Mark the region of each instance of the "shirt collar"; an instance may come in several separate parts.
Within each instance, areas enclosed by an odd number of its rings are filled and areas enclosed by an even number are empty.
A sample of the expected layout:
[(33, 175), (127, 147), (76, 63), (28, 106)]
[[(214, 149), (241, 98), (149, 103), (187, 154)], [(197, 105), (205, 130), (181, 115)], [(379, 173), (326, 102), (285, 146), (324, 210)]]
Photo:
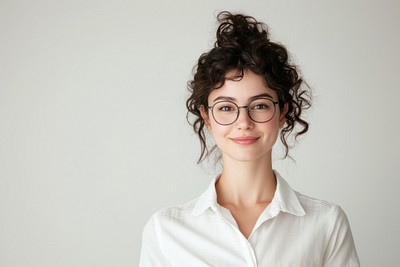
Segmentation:
[[(274, 170), (275, 176), (277, 180), (277, 186), (276, 191), (271, 203), (267, 208), (266, 211), (268, 213), (267, 217), (272, 217), (276, 216), (280, 211), (292, 214), (298, 216), (302, 216), (306, 214), (298, 198), (296, 193), (289, 185), (281, 176), (278, 172)], [(195, 216), (199, 215), (209, 208), (214, 210), (218, 210), (218, 206), (215, 185), (220, 176), (216, 176), (211, 182), (209, 186), (203, 194), (198, 198), (194, 207), (191, 214)]]
[(297, 194), (290, 186), (282, 177), (278, 172), (274, 170), (275, 176), (277, 180), (277, 188), (273, 199), (270, 205), (269, 204), (271, 213), (276, 213), (275, 215), (281, 211), (292, 214), (298, 216), (302, 216), (306, 214), (298, 198)]
[(197, 216), (199, 215), (209, 208), (215, 209), (218, 205), (217, 201), (217, 197), (215, 185), (218, 180), (221, 176), (218, 176), (213, 179), (212, 180), (208, 188), (202, 194), (197, 200), (195, 205), (192, 211), (192, 215)]

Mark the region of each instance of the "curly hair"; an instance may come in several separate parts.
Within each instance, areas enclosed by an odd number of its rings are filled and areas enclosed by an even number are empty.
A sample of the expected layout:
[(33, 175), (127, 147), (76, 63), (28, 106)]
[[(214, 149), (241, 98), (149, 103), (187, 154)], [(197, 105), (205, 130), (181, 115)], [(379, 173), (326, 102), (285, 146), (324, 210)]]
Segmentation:
[[(201, 115), (201, 108), (208, 106), (208, 97), (211, 91), (222, 87), (226, 79), (227, 72), (236, 69), (240, 80), (245, 70), (249, 70), (263, 77), (268, 87), (277, 93), (279, 101), (279, 107), (281, 111), (287, 106), (287, 112), (285, 116), (286, 122), (280, 133), (280, 138), (285, 148), (284, 158), (288, 156), (290, 146), (286, 138), (293, 132), (295, 138), (308, 132), (309, 124), (301, 116), (304, 109), (311, 108), (311, 93), (308, 87), (300, 76), (296, 67), (289, 60), (288, 52), (283, 45), (270, 41), (267, 25), (258, 21), (253, 17), (240, 14), (232, 14), (224, 10), (216, 16), (219, 24), (216, 34), (216, 39), (213, 49), (201, 55), (195, 67), (193, 80), (188, 82), (188, 88), (191, 94), (186, 103), (188, 120), (199, 137), (201, 146), (201, 152), (198, 163), (202, 162), (216, 147), (208, 150), (204, 129), (205, 123)], [(189, 121), (189, 114), (194, 115), (194, 121)]]

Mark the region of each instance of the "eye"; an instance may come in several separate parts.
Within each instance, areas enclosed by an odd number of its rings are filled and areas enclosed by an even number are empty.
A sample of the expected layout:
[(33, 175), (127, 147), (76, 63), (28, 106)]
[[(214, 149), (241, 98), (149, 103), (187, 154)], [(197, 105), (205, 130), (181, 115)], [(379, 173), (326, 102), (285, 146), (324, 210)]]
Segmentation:
[(225, 111), (226, 112), (231, 111), (234, 109), (230, 106), (224, 105), (226, 106), (221, 106), (217, 109), (220, 111)]
[(214, 106), (214, 110), (218, 112), (225, 113), (229, 113), (236, 112), (237, 110), (237, 108), (235, 104), (231, 102), (219, 102)]
[(258, 102), (260, 103), (256, 103), (252, 104), (250, 108), (251, 110), (264, 111), (268, 110), (272, 108), (272, 105), (268, 102)]
[(265, 112), (269, 111), (274, 108), (273, 106), (273, 102), (269, 99), (262, 98), (260, 99), (256, 99), (250, 102), (250, 110), (256, 111), (259, 112)]
[(268, 105), (264, 104), (258, 104), (254, 106), (253, 109), (257, 109), (255, 110), (260, 109), (266, 109), (270, 108)]

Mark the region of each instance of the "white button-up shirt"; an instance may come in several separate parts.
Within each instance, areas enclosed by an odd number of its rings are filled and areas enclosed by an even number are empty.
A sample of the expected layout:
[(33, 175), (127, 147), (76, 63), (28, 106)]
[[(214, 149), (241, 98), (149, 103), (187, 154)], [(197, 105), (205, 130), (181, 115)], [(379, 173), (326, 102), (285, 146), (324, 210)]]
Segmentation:
[(248, 239), (243, 236), (229, 210), (221, 206), (217, 202), (215, 183), (218, 178), (214, 179), (208, 189), (198, 198), (184, 205), (164, 209), (153, 215), (144, 228), (140, 263), (140, 267), (166, 266), (183, 267), (200, 267), (204, 266), (225, 267), (285, 266), (306, 267), (323, 266), (352, 267), (360, 266), (349, 224), (346, 215), (340, 207), (330, 203), (305, 196), (293, 190), (276, 171), (277, 188), (272, 201), (261, 214)]

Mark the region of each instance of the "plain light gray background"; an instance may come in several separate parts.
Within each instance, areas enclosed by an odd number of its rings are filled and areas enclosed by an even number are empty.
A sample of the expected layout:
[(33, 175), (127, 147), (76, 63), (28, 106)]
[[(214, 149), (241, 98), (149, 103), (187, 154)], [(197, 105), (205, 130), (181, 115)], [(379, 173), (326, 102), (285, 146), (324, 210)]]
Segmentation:
[(340, 204), (349, 216), (362, 266), (396, 266), (398, 262), (399, 218), (399, 116), (399, 23), (400, 9), (398, 1), (176, 1), (70, 0), (66, 1), (38, 0), (0, 0), (0, 266), (137, 266), (143, 226), (152, 213), (163, 207), (182, 203), (198, 196), (217, 172), (210, 169), (210, 164), (196, 165), (199, 149), (198, 141), (185, 120), (186, 83), (199, 56), (213, 45), (216, 26), (215, 16), (220, 10), (241, 11), (269, 24), (273, 38), (286, 45), (315, 93), (314, 108), (307, 114), (311, 124), (310, 132), (291, 153), (297, 162), (279, 160), (279, 148), (275, 167), (293, 187), (305, 194)]

